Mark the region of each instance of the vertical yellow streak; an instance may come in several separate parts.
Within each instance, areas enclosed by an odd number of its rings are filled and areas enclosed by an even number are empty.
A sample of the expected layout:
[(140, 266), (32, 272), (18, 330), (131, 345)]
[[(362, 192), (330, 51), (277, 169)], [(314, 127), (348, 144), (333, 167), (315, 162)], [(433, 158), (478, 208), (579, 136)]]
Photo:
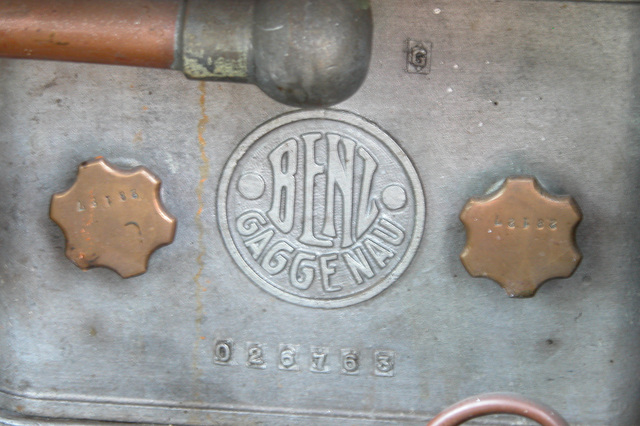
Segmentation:
[(209, 122), (209, 118), (206, 113), (206, 87), (205, 82), (200, 82), (199, 88), (200, 94), (200, 108), (201, 116), (197, 127), (199, 151), (200, 151), (201, 163), (199, 167), (200, 177), (199, 183), (196, 189), (198, 204), (198, 209), (195, 219), (196, 228), (198, 232), (198, 255), (196, 259), (198, 270), (193, 279), (195, 283), (196, 317), (195, 324), (196, 328), (196, 332), (193, 355), (194, 385), (194, 398), (199, 399), (198, 385), (197, 383), (201, 376), (202, 372), (198, 365), (200, 343), (203, 338), (202, 328), (202, 324), (204, 316), (204, 308), (202, 300), (202, 293), (204, 289), (201, 282), (201, 279), (205, 264), (204, 259), (206, 252), (206, 248), (204, 242), (204, 237), (205, 229), (202, 217), (204, 209), (204, 203), (203, 196), (205, 184), (208, 179), (210, 162), (206, 152), (206, 141), (204, 137), (204, 133), (206, 126)]

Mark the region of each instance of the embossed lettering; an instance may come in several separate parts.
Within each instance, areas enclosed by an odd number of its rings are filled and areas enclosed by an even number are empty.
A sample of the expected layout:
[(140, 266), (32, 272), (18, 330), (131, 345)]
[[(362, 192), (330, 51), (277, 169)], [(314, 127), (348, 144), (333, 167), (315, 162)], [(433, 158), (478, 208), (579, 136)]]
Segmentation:
[(262, 262), (262, 267), (269, 273), (273, 275), (278, 274), (284, 270), (289, 259), (284, 253), (291, 253), (295, 250), (291, 245), (283, 241), (279, 241), (270, 248), (266, 254)]
[(299, 371), (299, 366), (296, 359), (299, 345), (293, 345), (279, 344), (280, 351), (278, 368), (282, 370), (291, 371)]
[(297, 143), (295, 139), (289, 139), (272, 151), (268, 156), (271, 163), (273, 176), (273, 189), (272, 206), (268, 213), (269, 217), (277, 228), (285, 234), (290, 232), (293, 227), (295, 199), (295, 174), (297, 170)]
[(240, 215), (236, 221), (236, 228), (239, 234), (243, 236), (249, 236), (253, 235), (266, 225), (267, 221), (261, 213), (254, 211), (249, 211), (241, 215)]
[(316, 373), (328, 373), (330, 370), (327, 363), (328, 352), (328, 348), (316, 347), (311, 347), (311, 362), (310, 371)]
[(359, 373), (360, 366), (359, 355), (359, 351), (352, 349), (342, 349), (341, 353), (342, 355), (342, 373), (349, 375), (355, 375)]
[[(285, 344), (279, 343), (274, 365), (280, 371), (300, 371), (305, 362), (301, 364), (299, 359), (301, 355), (300, 344)], [(397, 355), (393, 350), (374, 350), (370, 353), (373, 357), (373, 363), (368, 367), (374, 376), (385, 377), (395, 377)], [(339, 351), (339, 372), (346, 375), (358, 375), (363, 368), (360, 349), (354, 348), (346, 348)], [(333, 351), (327, 347), (311, 345), (309, 349), (309, 373), (331, 373), (329, 354)], [(213, 349), (213, 358), (214, 364), (225, 366), (239, 366), (235, 361), (234, 342), (230, 339), (220, 339), (215, 341)], [(269, 368), (266, 358), (268, 344), (249, 342), (246, 345), (246, 366), (250, 368), (263, 369)]]
[(246, 365), (251, 368), (264, 369), (266, 368), (266, 363), (264, 359), (264, 347), (266, 346), (258, 343), (247, 343), (247, 361)]
[(301, 290), (307, 290), (313, 282), (315, 271), (312, 262), (317, 258), (314, 254), (302, 251), (299, 251), (294, 257), (290, 271), (290, 282), (292, 286)]
[(358, 210), (357, 229), (357, 237), (360, 238), (367, 230), (375, 220), (379, 213), (379, 208), (376, 201), (371, 199), (371, 190), (373, 177), (378, 165), (373, 156), (368, 151), (361, 147), (358, 150), (358, 154), (364, 161), (364, 170), (362, 178), (362, 185), (360, 194), (360, 198)]
[(251, 253), (254, 259), (259, 259), (266, 247), (269, 243), (273, 237), (275, 233), (272, 229), (267, 229), (259, 234), (245, 241), (245, 245)]
[(374, 373), (376, 376), (389, 377), (393, 377), (395, 373), (395, 352), (391, 351), (375, 351), (374, 356), (374, 364), (375, 368)]
[(298, 241), (314, 246), (325, 247), (330, 247), (334, 245), (331, 240), (317, 238), (314, 232), (314, 204), (315, 182), (317, 176), (324, 173), (325, 167), (317, 164), (315, 158), (315, 148), (316, 142), (322, 139), (323, 135), (321, 133), (303, 134), (305, 158), (304, 167), (304, 200), (303, 223), (303, 232)]
[(404, 242), (405, 234), (401, 228), (390, 221), (386, 219), (382, 218), (378, 222), (375, 228), (373, 229), (372, 234), (387, 242), (396, 246), (400, 246)]
[[(508, 217), (507, 224), (508, 228), (513, 230), (518, 229), (526, 230), (532, 228), (539, 230), (549, 229), (553, 230), (557, 229), (558, 224), (556, 219), (550, 219), (538, 218), (532, 221), (530, 221), (529, 217)], [(497, 215), (493, 227), (498, 227), (502, 226), (501, 218)]]
[(332, 285), (330, 281), (330, 276), (336, 274), (335, 262), (338, 258), (337, 254), (329, 254), (331, 255), (320, 256), (320, 268), (321, 272), (323, 289), (327, 292), (336, 292), (342, 290), (342, 286), (336, 285)]
[(373, 124), (350, 114), (332, 111), (314, 112), (306, 111), (299, 122), (281, 116), (278, 126), (266, 125), (247, 136), (227, 164), (220, 183), (218, 201), (219, 228), (232, 257), (255, 284), (274, 295), (290, 302), (315, 307), (343, 307), (374, 296), (392, 284), (405, 269), (415, 254), (424, 224), (425, 206), (420, 181), (407, 156), (391, 138)]
[(352, 228), (353, 200), (354, 170), (355, 142), (347, 138), (332, 134), (327, 134), (328, 146), (328, 165), (326, 199), (325, 221), (323, 232), (326, 236), (336, 237), (335, 220), (335, 208), (336, 188), (340, 192), (342, 203), (342, 240), (341, 247), (348, 247), (353, 244)]
[(219, 340), (215, 343), (214, 350), (214, 362), (223, 365), (227, 365), (231, 361), (232, 357), (232, 344), (231, 340)]
[(391, 248), (387, 247), (383, 244), (370, 238), (366, 238), (363, 242), (364, 246), (372, 256), (378, 265), (378, 266), (382, 268), (386, 266), (387, 260), (393, 257), (395, 253)]
[(368, 278), (373, 278), (374, 274), (375, 275), (368, 261), (365, 256), (361, 247), (355, 247), (354, 252), (357, 257), (357, 259), (353, 257), (352, 253), (343, 253), (343, 257), (351, 273), (357, 284), (361, 284), (365, 281), (362, 276), (363, 275)]

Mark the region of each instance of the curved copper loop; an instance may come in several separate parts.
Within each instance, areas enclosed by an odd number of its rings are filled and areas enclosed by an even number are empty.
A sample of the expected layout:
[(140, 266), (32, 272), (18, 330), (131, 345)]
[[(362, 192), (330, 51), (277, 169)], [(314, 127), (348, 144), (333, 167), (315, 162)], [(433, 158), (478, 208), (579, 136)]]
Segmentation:
[(457, 403), (446, 409), (428, 423), (427, 426), (457, 426), (462, 424), (469, 420), (487, 415), (502, 414), (510, 414), (524, 417), (536, 421), (544, 426), (569, 426), (569, 424), (557, 413), (551, 408), (543, 404), (525, 398), (517, 394), (509, 393), (489, 393), (471, 397)]

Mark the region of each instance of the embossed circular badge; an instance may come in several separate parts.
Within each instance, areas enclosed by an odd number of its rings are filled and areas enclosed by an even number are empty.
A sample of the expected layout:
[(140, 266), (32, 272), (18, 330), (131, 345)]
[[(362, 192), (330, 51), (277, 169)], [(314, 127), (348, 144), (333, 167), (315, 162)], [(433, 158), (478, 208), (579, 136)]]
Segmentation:
[(348, 306), (374, 297), (393, 283), (407, 267), (416, 251), (422, 235), (425, 216), (425, 201), (417, 173), (405, 153), (385, 132), (372, 123), (351, 113), (325, 110), (296, 112), (279, 117), (262, 125), (245, 138), (228, 161), (221, 179), (218, 197), (219, 226), (226, 245), (236, 262), (247, 276), (264, 290), (284, 300), (309, 307), (332, 308)]

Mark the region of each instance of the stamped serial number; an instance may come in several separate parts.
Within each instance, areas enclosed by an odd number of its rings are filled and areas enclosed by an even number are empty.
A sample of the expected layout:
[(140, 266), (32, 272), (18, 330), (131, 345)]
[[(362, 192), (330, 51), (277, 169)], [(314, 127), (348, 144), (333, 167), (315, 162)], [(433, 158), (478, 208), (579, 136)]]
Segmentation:
[(356, 348), (347, 348), (333, 349), (322, 346), (311, 346), (303, 347), (297, 344), (280, 344), (272, 350), (267, 344), (255, 342), (248, 342), (244, 345), (237, 345), (230, 339), (220, 339), (215, 341), (213, 348), (213, 364), (224, 366), (244, 366), (248, 368), (262, 370), (273, 368), (282, 371), (307, 371), (313, 373), (323, 374), (336, 373), (353, 376), (370, 371), (374, 376), (383, 377), (391, 377), (395, 376), (396, 360), (396, 352), (389, 350), (373, 350), (368, 357), (360, 350)]
[(137, 191), (138, 190), (134, 188), (128, 191), (120, 190), (114, 195), (95, 196), (91, 196), (86, 200), (77, 200), (77, 212), (83, 212), (88, 209), (107, 208), (112, 206), (115, 201), (121, 202), (125, 202), (129, 200), (138, 200), (142, 198)]
[(536, 219), (532, 219), (527, 217), (513, 217), (503, 218), (499, 216), (496, 216), (494, 223), (495, 228), (505, 226), (509, 229), (527, 229), (534, 228), (538, 230), (542, 230), (546, 229), (554, 231), (558, 229), (558, 221), (555, 219), (544, 219), (540, 218)]

